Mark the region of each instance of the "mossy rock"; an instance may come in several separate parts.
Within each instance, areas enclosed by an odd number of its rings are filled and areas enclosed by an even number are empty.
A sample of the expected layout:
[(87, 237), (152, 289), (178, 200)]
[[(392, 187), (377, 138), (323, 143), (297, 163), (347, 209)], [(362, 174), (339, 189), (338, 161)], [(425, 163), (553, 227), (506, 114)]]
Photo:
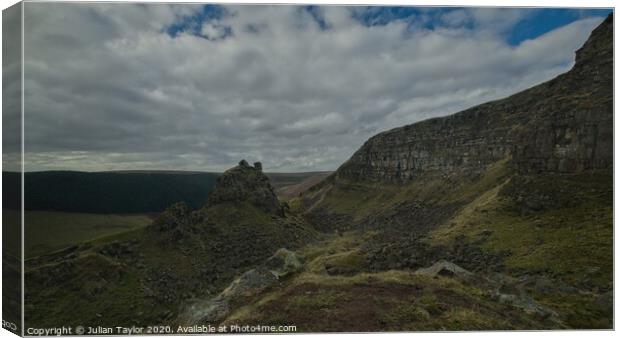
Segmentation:
[(303, 257), (296, 254), (296, 253), (284, 248), (281, 248), (271, 257), (266, 261), (264, 265), (268, 269), (278, 278), (283, 278), (295, 273), (303, 269)]

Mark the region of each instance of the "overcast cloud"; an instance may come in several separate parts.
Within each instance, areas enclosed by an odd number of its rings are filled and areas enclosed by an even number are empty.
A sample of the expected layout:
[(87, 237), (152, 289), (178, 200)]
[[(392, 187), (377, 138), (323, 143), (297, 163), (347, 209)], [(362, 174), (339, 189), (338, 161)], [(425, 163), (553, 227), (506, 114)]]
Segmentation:
[(500, 98), (554, 77), (572, 67), (575, 51), (583, 44), (592, 29), (602, 21), (601, 17), (583, 18), (515, 46), (506, 42), (506, 34), (534, 10), (470, 9), (448, 11), (420, 11), (418, 16), (383, 18), (375, 15), (376, 22), (360, 20), (369, 10), (351, 7), (246, 6), (235, 6), (205, 12), (199, 5), (134, 4), (77, 4), (25, 3), (25, 56), (26, 170), (70, 169), (75, 170), (153, 169), (223, 171), (241, 160), (262, 161), (267, 171), (334, 170), (371, 136), (379, 132), (432, 117), (447, 115), (485, 101)]

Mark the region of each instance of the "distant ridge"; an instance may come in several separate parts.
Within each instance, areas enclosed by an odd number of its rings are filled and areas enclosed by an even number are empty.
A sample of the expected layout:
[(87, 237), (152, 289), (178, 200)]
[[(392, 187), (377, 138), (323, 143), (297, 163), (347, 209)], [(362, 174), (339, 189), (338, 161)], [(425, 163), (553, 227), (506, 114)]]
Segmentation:
[(121, 174), (128, 173), (137, 173), (148, 174), (152, 173), (159, 174), (222, 174), (218, 172), (204, 171), (195, 171), (173, 170), (143, 170), (137, 169), (139, 170), (117, 170), (101, 171), (97, 171), (97, 173), (117, 173)]
[[(146, 173), (136, 172), (89, 172), (67, 171), (47, 171), (43, 172), (29, 172), (25, 173), (24, 197), (26, 210), (37, 210), (94, 213), (148, 213), (162, 211), (171, 204), (182, 201), (186, 203), (192, 208), (198, 208), (205, 203), (208, 195), (215, 185), (216, 180), (219, 174), (209, 173), (190, 174), (155, 172)], [(3, 172), (3, 179), (9, 189), (2, 191), (7, 197), (15, 193), (14, 189), (19, 189), (19, 184), (11, 184), (19, 181), (19, 173)], [(8, 203), (4, 208), (15, 209), (20, 206)]]
[[(127, 170), (92, 172), (62, 170), (26, 172), (25, 203), (26, 210), (38, 210), (95, 213), (149, 213), (162, 211), (175, 202), (184, 202), (192, 209), (200, 208), (205, 204), (210, 193), (214, 189), (217, 178), (223, 173), (194, 171), (152, 170)], [(280, 189), (299, 184), (309, 179), (319, 182), (325, 175), (325, 172), (304, 172), (302, 173), (265, 173), (278, 193)], [(3, 172), (5, 209), (19, 209), (19, 200), (10, 197), (19, 193), (20, 185), (19, 172)]]

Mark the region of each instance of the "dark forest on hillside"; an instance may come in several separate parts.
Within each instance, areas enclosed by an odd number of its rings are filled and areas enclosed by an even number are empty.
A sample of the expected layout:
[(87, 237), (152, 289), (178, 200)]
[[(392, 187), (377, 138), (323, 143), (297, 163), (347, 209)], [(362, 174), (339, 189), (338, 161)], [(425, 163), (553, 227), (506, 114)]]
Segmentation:
[[(204, 204), (210, 191), (214, 188), (218, 173), (97, 173), (62, 171), (50, 171), (25, 173), (25, 210), (36, 210), (99, 213), (137, 213), (162, 211), (171, 204), (182, 201), (194, 209), (198, 208)], [(4, 172), (3, 177), (5, 188), (2, 192), (7, 196), (13, 196), (19, 192), (20, 182), (18, 173)], [(7, 204), (4, 208), (17, 209), (18, 205)], [(14, 201), (5, 197), (5, 201)]]

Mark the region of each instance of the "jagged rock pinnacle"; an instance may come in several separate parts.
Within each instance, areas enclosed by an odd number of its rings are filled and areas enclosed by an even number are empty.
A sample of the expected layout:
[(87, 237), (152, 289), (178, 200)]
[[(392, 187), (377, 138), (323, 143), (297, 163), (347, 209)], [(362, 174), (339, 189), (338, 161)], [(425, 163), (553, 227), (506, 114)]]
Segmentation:
[(237, 203), (248, 202), (266, 212), (282, 215), (283, 209), (268, 178), (262, 171), (262, 164), (255, 161), (254, 166), (250, 166), (246, 160), (241, 160), (237, 166), (226, 171), (223, 175), (218, 178), (216, 188), (209, 196), (207, 206), (228, 202)]

